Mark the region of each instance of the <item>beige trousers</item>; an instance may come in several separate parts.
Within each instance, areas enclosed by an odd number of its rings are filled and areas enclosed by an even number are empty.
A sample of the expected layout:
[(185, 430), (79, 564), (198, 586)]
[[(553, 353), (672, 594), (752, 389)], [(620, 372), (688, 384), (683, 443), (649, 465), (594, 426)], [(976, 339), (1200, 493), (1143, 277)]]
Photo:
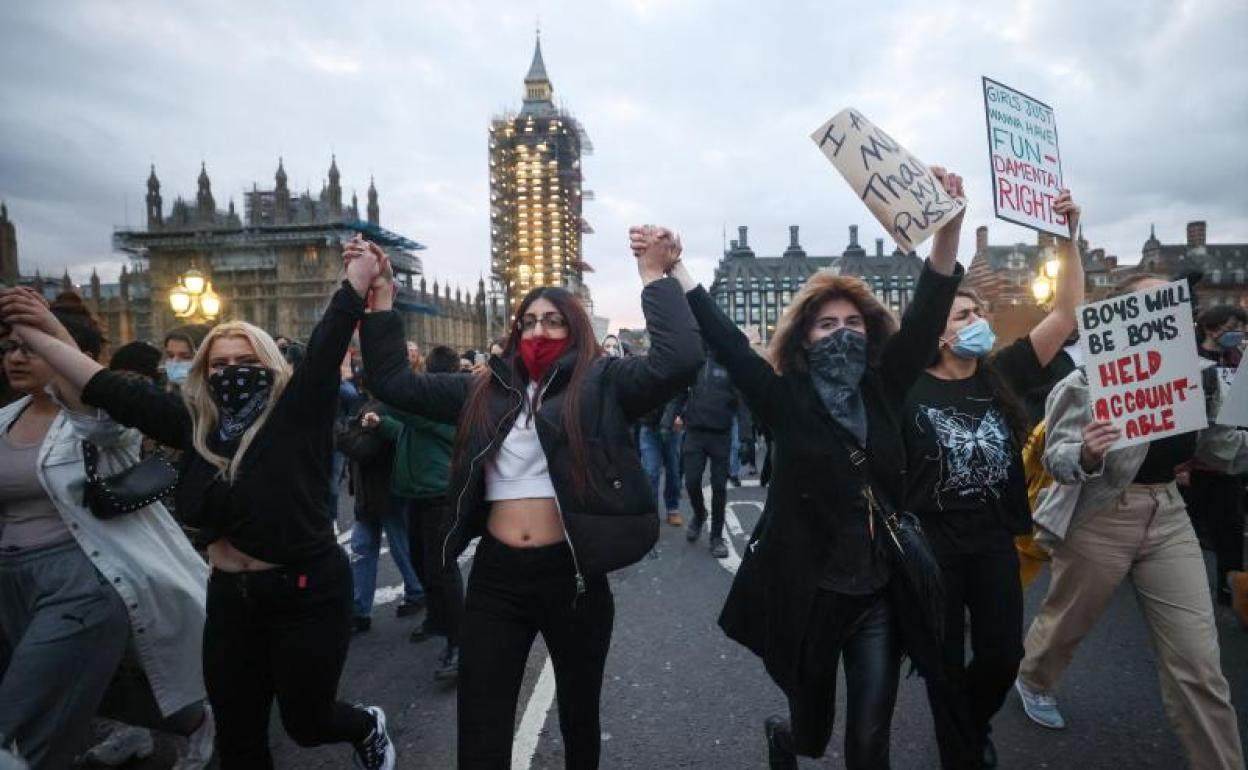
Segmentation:
[(1243, 770), (1244, 762), (1236, 715), (1220, 665), (1220, 652), (1204, 561), (1182, 498), (1173, 484), (1129, 485), (1114, 505), (1089, 515), (1068, 533), (1068, 538), (1053, 550), (1051, 583), (1046, 597), (1025, 638), (1026, 656), (1019, 670), (1019, 679), (1031, 690), (1053, 692), (1077, 647), (1101, 616), (1121, 580), (1129, 574), (1150, 633), (1152, 647), (1157, 658), (1163, 705), (1186, 751), (1191, 767), (1200, 770)]

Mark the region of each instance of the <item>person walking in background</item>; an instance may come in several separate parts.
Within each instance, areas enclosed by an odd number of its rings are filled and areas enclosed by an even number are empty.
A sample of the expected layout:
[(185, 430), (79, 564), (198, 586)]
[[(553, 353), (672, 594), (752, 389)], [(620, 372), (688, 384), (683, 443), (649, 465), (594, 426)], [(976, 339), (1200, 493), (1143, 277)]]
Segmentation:
[[(455, 427), (386, 407), (379, 411), (378, 430), (395, 444), (391, 490), (398, 509), (404, 512), (408, 526), (410, 557), (425, 589), (427, 612), (424, 620), (410, 635), (411, 642), (422, 642), (434, 636), (444, 637), (445, 644), (434, 678), (450, 682), (458, 677), (460, 636), (464, 609), (463, 583), (457, 560), (443, 560), (441, 556), (442, 536), (449, 524), (447, 492), (451, 459), (456, 437)], [(430, 374), (448, 374), (458, 372), (459, 355), (450, 347), (438, 346), (429, 351), (423, 371)]]
[[(656, 501), (663, 500), (667, 524), (676, 527), (683, 526), (679, 508), (682, 487), (681, 452), (683, 432), (674, 425), (679, 399), (674, 399), (652, 410), (639, 420), (639, 449), (643, 465), (649, 478)], [(660, 497), (660, 483), (662, 479), (663, 484), (662, 497)]]
[(686, 540), (696, 543), (707, 520), (707, 512), (702, 487), (704, 474), (709, 460), (711, 499), (709, 548), (714, 558), (727, 558), (728, 550), (723, 534), (731, 449), (731, 432), (738, 406), (738, 397), (727, 369), (711, 353), (707, 358), (693, 385), (688, 388), (686, 393), (676, 399), (673, 424), (683, 430), (682, 456), (685, 484), (692, 510), (692, 517), (687, 527)]
[[(345, 353), (339, 368), (338, 398), (335, 405), (334, 436), (341, 436), (348, 430), (362, 400), (362, 395), (355, 381), (355, 372), (352, 366), (350, 353)], [(331, 455), (332, 459), (328, 504), (328, 514), (336, 532), (341, 488), (346, 476), (347, 456), (335, 445)]]
[(182, 331), (172, 331), (165, 335), (163, 343), (163, 359), (162, 366), (169, 387), (174, 389), (179, 388), (183, 385), (194, 359), (197, 348), (196, 342), (189, 333)]

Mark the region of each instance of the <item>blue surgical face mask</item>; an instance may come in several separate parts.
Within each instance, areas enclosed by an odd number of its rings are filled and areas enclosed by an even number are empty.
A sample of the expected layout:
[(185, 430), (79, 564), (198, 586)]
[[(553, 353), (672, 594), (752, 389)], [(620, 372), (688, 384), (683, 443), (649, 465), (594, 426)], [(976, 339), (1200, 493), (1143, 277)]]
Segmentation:
[(951, 352), (962, 358), (977, 359), (985, 357), (992, 349), (996, 342), (996, 338), (987, 320), (980, 319), (958, 331), (957, 335), (950, 345)]
[(1243, 341), (1246, 332), (1239, 330), (1229, 330), (1221, 333), (1216, 339), (1217, 344), (1226, 350), (1234, 349), (1239, 347)]
[(182, 385), (188, 377), (192, 362), (179, 360), (166, 360), (164, 363), (164, 368), (167, 378), (170, 382), (178, 385)]

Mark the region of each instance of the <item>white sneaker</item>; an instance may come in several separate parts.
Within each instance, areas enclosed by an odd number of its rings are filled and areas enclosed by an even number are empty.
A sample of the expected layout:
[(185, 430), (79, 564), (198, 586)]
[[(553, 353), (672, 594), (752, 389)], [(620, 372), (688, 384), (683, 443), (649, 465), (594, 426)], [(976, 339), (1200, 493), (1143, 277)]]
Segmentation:
[(379, 707), (371, 706), (364, 709), (374, 720), (374, 729), (363, 742), (355, 746), (357, 765), (367, 770), (394, 770), (396, 759), (396, 752), (387, 732), (385, 714)]
[(1033, 691), (1022, 683), (1021, 679), (1016, 679), (1015, 686), (1026, 714), (1033, 722), (1049, 729), (1060, 730), (1066, 728), (1066, 722), (1059, 709), (1056, 697), (1052, 693)]
[(116, 727), (99, 743), (92, 747), (82, 758), (85, 763), (96, 766), (119, 767), (134, 759), (145, 759), (154, 753), (154, 742), (150, 730), (116, 722)]
[(215, 734), (215, 720), (210, 706), (205, 703), (203, 720), (198, 729), (185, 739), (185, 744), (180, 746), (178, 758), (171, 770), (203, 770), (209, 763), (213, 757)]

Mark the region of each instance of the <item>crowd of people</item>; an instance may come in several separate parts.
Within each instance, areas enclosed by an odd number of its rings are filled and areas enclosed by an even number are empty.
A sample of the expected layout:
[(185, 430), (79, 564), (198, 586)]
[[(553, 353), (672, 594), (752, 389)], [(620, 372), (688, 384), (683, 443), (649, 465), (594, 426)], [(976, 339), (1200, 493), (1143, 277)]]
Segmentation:
[[(435, 679), (456, 682), (459, 768), (509, 768), (517, 706), (528, 653), (539, 632), (551, 654), (566, 767), (597, 768), (601, 760), (600, 696), (616, 612), (608, 574), (652, 555), (664, 521), (724, 559), (727, 492), (764, 438), (766, 503), (718, 618), (725, 633), (758, 655), (790, 707), (762, 724), (770, 767), (795, 770), (798, 756), (821, 757), (832, 739), (838, 674), (845, 680), (844, 760), (849, 768), (889, 768), (891, 727), (903, 657), (924, 677), (942, 768), (996, 767), (991, 723), (1013, 688), (1030, 719), (1053, 730), (1066, 725), (1056, 695), (1063, 672), (1123, 578), (1131, 576), (1156, 653), (1165, 708), (1193, 768), (1243, 768), (1242, 743), (1220, 660), (1213, 602), (1248, 601), (1242, 542), (1248, 433), (1214, 423), (1244, 340), (1244, 311), (1213, 307), (1196, 323), (1209, 427), (1111, 452), (1119, 429), (1092, 417), (1074, 310), (1085, 300), (1082, 262), (1074, 241), (1082, 211), (1065, 191), (1054, 206), (1069, 226), (1052, 311), (1024, 337), (999, 345), (981, 297), (960, 286), (960, 214), (936, 233), (911, 303), (900, 320), (858, 279), (819, 271), (795, 295), (764, 352), (749, 341), (684, 266), (680, 237), (659, 226), (630, 229), (650, 349), (639, 355), (613, 336), (599, 341), (579, 300), (561, 287), (536, 288), (519, 302), (506, 335), (481, 353), (407, 341), (386, 253), (360, 236), (344, 245), (344, 279), (310, 338), (302, 343), (237, 320), (119, 347), (103, 365), (104, 336), (81, 302), (65, 295), (50, 304), (29, 288), (0, 289), (0, 346), (10, 403), (0, 409), (0, 768), (63, 769), (82, 762), (115, 766), (152, 752), (152, 731), (175, 736), (178, 770), (204, 768), (215, 753), (223, 769), (273, 767), (267, 730), (275, 700), (283, 728), (300, 747), (346, 742), (363, 768), (390, 770), (397, 760), (382, 708), (340, 701), (338, 687), (352, 636), (370, 631), (383, 537), (403, 582), (395, 615), (421, 619), (410, 641), (441, 640)], [(1053, 574), (1039, 613), (1024, 630), (1023, 587), (1045, 561)], [(347, 549), (340, 546), (336, 522), (344, 483), (354, 507)], [(933, 168), (948, 195), (966, 200), (959, 175)], [(1148, 289), (1166, 279), (1137, 273), (1117, 291)], [(1207, 581), (1201, 543), (1216, 550), (1216, 582)], [(458, 558), (476, 544), (466, 587)]]

